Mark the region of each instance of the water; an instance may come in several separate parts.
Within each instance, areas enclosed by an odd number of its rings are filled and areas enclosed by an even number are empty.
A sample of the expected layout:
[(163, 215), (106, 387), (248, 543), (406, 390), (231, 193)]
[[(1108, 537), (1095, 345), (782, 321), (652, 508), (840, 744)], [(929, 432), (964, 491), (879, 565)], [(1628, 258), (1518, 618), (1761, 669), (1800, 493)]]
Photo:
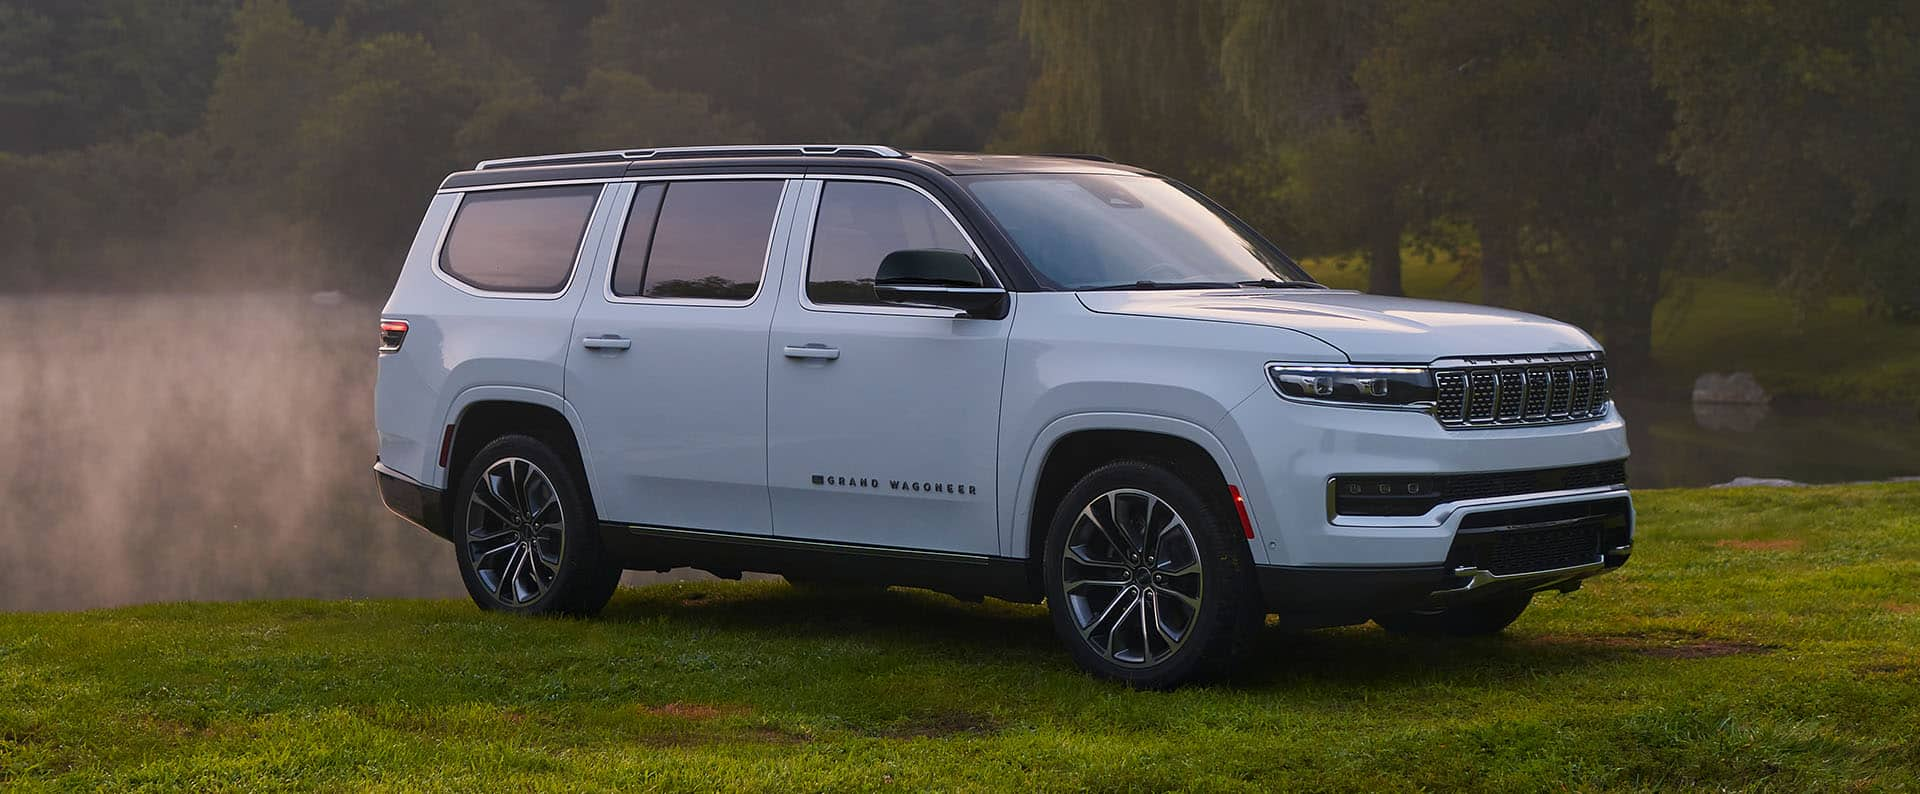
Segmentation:
[(1627, 395), (1619, 398), (1619, 407), (1628, 424), (1630, 448), (1629, 481), (1636, 488), (1692, 487), (1724, 483), (1741, 476), (1779, 478), (1809, 483), (1855, 482), (1920, 475), (1920, 418), (1909, 412), (1840, 406), (1808, 407), (1780, 411), (1760, 406), (1694, 405), (1685, 400)]
[[(302, 295), (0, 297), (0, 586), (0, 611), (70, 609), (161, 601), (462, 595), (450, 546), (393, 517), (378, 502), (369, 468), (375, 451), (371, 404), (377, 307), (366, 302), (315, 303)], [(1696, 415), (1688, 405), (1624, 398), (1632, 436), (1635, 487), (1703, 486), (1746, 474), (1825, 483), (1920, 474), (1920, 421), (1853, 411), (1826, 414)], [(630, 574), (629, 582), (659, 581), (657, 574)]]

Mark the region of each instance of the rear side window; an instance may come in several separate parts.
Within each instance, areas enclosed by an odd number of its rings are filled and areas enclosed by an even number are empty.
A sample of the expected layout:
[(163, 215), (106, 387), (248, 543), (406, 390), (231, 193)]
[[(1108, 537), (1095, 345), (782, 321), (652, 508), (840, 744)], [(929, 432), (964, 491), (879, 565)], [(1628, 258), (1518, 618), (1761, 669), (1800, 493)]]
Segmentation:
[(882, 260), (892, 252), (908, 249), (943, 249), (966, 253), (971, 249), (965, 237), (939, 207), (917, 191), (892, 183), (839, 181), (824, 184), (815, 226), (806, 289), (809, 300), (818, 304), (880, 305), (871, 285)]
[(443, 248), (441, 267), (448, 275), (477, 288), (497, 292), (552, 293), (561, 291), (570, 279), (580, 245), (601, 188), (597, 184), (469, 192), (464, 194)]
[(757, 293), (765, 270), (771, 232), (785, 182), (777, 180), (692, 180), (644, 185), (637, 190), (615, 265), (612, 284), (615, 295), (655, 298), (685, 298), (748, 301)]

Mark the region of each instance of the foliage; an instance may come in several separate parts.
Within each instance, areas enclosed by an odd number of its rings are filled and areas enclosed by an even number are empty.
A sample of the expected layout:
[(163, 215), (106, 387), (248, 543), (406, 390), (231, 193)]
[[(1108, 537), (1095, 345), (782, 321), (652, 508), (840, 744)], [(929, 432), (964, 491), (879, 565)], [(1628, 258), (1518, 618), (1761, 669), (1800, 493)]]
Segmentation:
[[(1783, 285), (1809, 310), (1832, 291), (1865, 295), (1875, 317), (1920, 319), (1920, 282), (1911, 253), (1920, 242), (1920, 147), (1910, 136), (1920, 108), (1920, 14), (1894, 0), (1845, 0), (1821, 5), (1735, 2), (1497, 0), (1467, 6), (1423, 0), (988, 0), (825, 0), (796, 7), (743, 0), (214, 0), (0, 0), (0, 271), (14, 287), (92, 286), (108, 268), (87, 260), (100, 250), (231, 210), (239, 223), (308, 227), (354, 264), (336, 280), (371, 293), (392, 278), (426, 189), (441, 174), (483, 158), (568, 149), (753, 141), (871, 140), (918, 148), (1093, 152), (1146, 166), (1201, 187), (1301, 256), (1360, 258), (1371, 291), (1401, 293), (1403, 256), (1438, 249), (1457, 254), (1481, 301), (1546, 312), (1593, 329), (1623, 369), (1650, 359), (1655, 306), (1686, 278), (1729, 266)], [(109, 241), (86, 219), (89, 210), (124, 212)], [(271, 267), (245, 274), (277, 282)]]
[(1920, 12), (1909, 2), (1867, 0), (1819, 4), (1643, 0), (1644, 42), (1652, 56), (1657, 84), (1674, 99), (1678, 124), (1673, 139), (1674, 162), (1712, 199), (1706, 222), (1724, 258), (1780, 272), (1815, 296), (1826, 288), (1864, 282), (1878, 312), (1920, 321), (1920, 278), (1914, 253), (1920, 246), (1920, 149), (1912, 134), (1920, 118)]
[(1900, 789), (1920, 777), (1920, 608), (1913, 573), (1920, 564), (1920, 484), (1647, 492), (1635, 495), (1641, 524), (1631, 564), (1567, 597), (1542, 596), (1503, 638), (1446, 641), (1394, 637), (1370, 626), (1305, 633), (1268, 629), (1253, 668), (1232, 683), (1163, 693), (1132, 692), (1080, 675), (1059, 648), (1043, 609), (992, 602), (973, 606), (918, 591), (848, 596), (801, 591), (779, 583), (686, 583), (623, 591), (600, 620), (533, 620), (480, 612), (464, 601), (278, 602), (160, 605), (83, 613), (0, 615), (0, 785), (32, 789), (395, 788), (679, 789), (1286, 790)]

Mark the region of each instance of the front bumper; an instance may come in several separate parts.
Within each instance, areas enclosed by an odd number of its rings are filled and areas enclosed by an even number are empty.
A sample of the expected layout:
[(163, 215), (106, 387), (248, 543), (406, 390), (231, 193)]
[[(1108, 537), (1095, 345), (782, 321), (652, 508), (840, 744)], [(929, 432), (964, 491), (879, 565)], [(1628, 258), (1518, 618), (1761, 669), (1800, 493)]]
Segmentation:
[(441, 538), (451, 540), (451, 535), (444, 519), (442, 491), (418, 482), (376, 460), (374, 469), (383, 504), (398, 516)]
[(1477, 513), (1626, 497), (1625, 486), (1611, 485), (1444, 502), (1418, 516), (1332, 516), (1330, 480), (1344, 476), (1422, 476), (1552, 469), (1621, 460), (1629, 457), (1624, 426), (1617, 413), (1596, 421), (1576, 424), (1449, 431), (1424, 413), (1308, 405), (1286, 401), (1270, 392), (1253, 394), (1212, 428), (1232, 459), (1258, 537), (1252, 551), (1256, 564), (1294, 568), (1400, 568), (1443, 565), (1461, 528)]

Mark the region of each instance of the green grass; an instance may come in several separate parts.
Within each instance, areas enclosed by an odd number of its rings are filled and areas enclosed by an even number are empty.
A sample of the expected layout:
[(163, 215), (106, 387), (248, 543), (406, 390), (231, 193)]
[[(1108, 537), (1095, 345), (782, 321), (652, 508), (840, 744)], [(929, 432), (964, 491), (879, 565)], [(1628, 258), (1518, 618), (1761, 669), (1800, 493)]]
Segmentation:
[(454, 601), (274, 602), (145, 606), (83, 613), (0, 615), (0, 788), (482, 789), (522, 783), (539, 788), (905, 789), (1542, 789), (1720, 787), (1792, 791), (1920, 788), (1920, 483), (1870, 486), (1641, 493), (1641, 532), (1632, 564), (1570, 596), (1543, 596), (1505, 637), (1468, 641), (1405, 640), (1368, 626), (1297, 634), (1269, 629), (1253, 667), (1234, 682), (1167, 693), (1136, 693), (1079, 675), (1056, 644), (1041, 608), (990, 602), (973, 606), (923, 592), (893, 591), (873, 600), (808, 594), (777, 583), (666, 585), (622, 592), (599, 621), (508, 619)]
[[(1793, 297), (1763, 278), (1730, 276), (1676, 278), (1655, 313), (1654, 357), (1668, 387), (1675, 395), (1689, 394), (1693, 379), (1703, 372), (1752, 371), (1763, 386), (1778, 397), (1920, 409), (1920, 324), (1902, 324), (1868, 315), (1864, 300), (1856, 296), (1834, 295), (1809, 306), (1797, 306)], [(1477, 301), (1477, 276), (1448, 254), (1410, 249), (1404, 256), (1403, 282), (1408, 295), (1471, 302)], [(1335, 257), (1305, 262), (1317, 279), (1340, 288), (1365, 289), (1366, 263), (1355, 257)]]

